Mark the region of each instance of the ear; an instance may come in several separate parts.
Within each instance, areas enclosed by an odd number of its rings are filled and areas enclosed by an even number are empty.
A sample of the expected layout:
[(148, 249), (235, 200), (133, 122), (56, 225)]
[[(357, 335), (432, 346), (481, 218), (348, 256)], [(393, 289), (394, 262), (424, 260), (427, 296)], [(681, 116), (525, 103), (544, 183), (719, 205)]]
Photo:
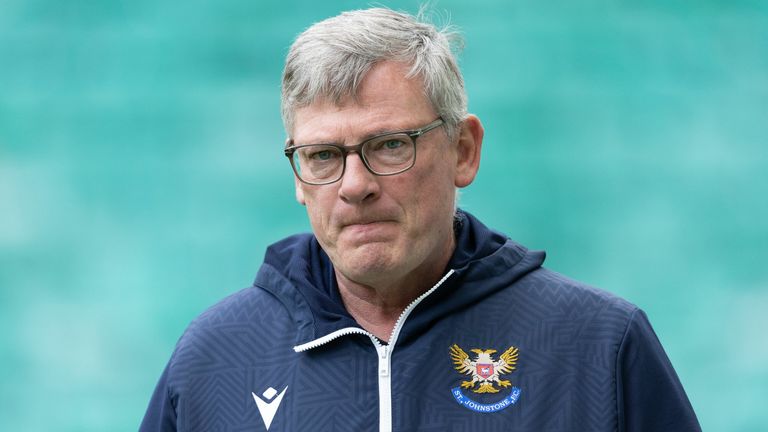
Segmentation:
[(303, 183), (294, 175), (295, 187), (295, 196), (298, 203), (305, 206), (306, 204), (302, 187), (303, 187)]
[(482, 143), (484, 134), (484, 130), (479, 118), (474, 115), (470, 114), (461, 124), (459, 135), (457, 151), (457, 167), (455, 181), (455, 186), (461, 188), (465, 187), (472, 183), (478, 171), (479, 167)]
[[(295, 194), (296, 199), (298, 203), (302, 205), (306, 205), (302, 188), (303, 184), (294, 173), (293, 178), (294, 178)], [(290, 144), (291, 140), (286, 138), (286, 147)]]

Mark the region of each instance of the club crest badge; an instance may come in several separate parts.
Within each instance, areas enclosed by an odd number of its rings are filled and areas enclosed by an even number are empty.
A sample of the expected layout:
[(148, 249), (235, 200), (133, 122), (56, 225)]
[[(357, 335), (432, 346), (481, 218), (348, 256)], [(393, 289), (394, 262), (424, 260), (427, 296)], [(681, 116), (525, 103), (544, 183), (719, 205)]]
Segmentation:
[[(455, 343), (450, 348), (450, 356), (456, 371), (470, 379), (461, 382), (459, 386), (451, 389), (452, 393), (457, 403), (473, 411), (485, 413), (496, 412), (515, 404), (519, 398), (521, 391), (518, 387), (512, 386), (511, 381), (501, 377), (515, 371), (518, 358), (518, 348), (511, 346), (494, 360), (493, 355), (498, 351), (494, 349), (471, 349), (470, 352), (474, 353), (474, 359)], [(483, 400), (475, 400), (469, 397), (472, 393), (480, 395)], [(495, 395), (503, 397), (489, 401), (487, 395)], [(466, 394), (462, 389), (467, 390)]]

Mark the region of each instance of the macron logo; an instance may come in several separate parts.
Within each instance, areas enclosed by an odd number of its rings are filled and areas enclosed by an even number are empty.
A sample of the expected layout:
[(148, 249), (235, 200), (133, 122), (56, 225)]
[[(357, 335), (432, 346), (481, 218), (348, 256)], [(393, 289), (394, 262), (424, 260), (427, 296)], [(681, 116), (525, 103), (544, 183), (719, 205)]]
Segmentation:
[(252, 392), (252, 394), (267, 431), (269, 429), (272, 421), (287, 390), (287, 385), (278, 396), (276, 390), (271, 387), (262, 393), (263, 399)]

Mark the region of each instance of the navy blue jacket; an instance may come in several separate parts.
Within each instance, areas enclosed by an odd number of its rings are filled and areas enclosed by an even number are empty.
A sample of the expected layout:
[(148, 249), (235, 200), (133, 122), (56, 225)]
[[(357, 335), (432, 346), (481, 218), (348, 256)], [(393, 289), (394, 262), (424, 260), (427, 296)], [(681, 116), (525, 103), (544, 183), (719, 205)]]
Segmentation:
[(671, 365), (644, 313), (633, 305), (610, 294), (573, 281), (542, 267), (544, 252), (532, 252), (486, 227), (468, 213), (459, 212), (456, 229), (457, 245), (443, 280), (405, 310), (387, 345), (361, 328), (343, 307), (330, 261), (312, 234), (295, 235), (270, 246), (253, 286), (230, 296), (195, 319), (182, 336), (156, 387), (140, 431), (538, 431), (700, 431), (695, 414)]

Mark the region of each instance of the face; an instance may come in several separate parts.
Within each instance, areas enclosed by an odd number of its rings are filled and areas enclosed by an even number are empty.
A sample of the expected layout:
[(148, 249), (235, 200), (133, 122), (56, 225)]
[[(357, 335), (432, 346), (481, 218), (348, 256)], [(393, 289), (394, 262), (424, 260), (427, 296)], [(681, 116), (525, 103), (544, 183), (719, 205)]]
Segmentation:
[[(345, 175), (338, 182), (326, 185), (307, 185), (296, 180), (296, 199), (306, 207), (314, 233), (339, 273), (354, 282), (371, 285), (400, 280), (425, 268), (445, 265), (453, 250), (453, 220), (455, 187), (468, 185), (460, 144), (461, 138), (450, 141), (443, 126), (421, 135), (417, 140), (417, 157), (414, 167), (403, 173), (392, 176), (376, 176), (367, 170), (357, 153), (347, 156)], [(405, 79), (407, 68), (400, 63), (384, 62), (374, 67), (365, 77), (359, 88), (357, 98), (338, 105), (322, 101), (295, 111), (294, 144), (329, 143), (355, 145), (375, 134), (419, 128), (433, 121), (438, 117), (424, 94), (421, 79)]]

